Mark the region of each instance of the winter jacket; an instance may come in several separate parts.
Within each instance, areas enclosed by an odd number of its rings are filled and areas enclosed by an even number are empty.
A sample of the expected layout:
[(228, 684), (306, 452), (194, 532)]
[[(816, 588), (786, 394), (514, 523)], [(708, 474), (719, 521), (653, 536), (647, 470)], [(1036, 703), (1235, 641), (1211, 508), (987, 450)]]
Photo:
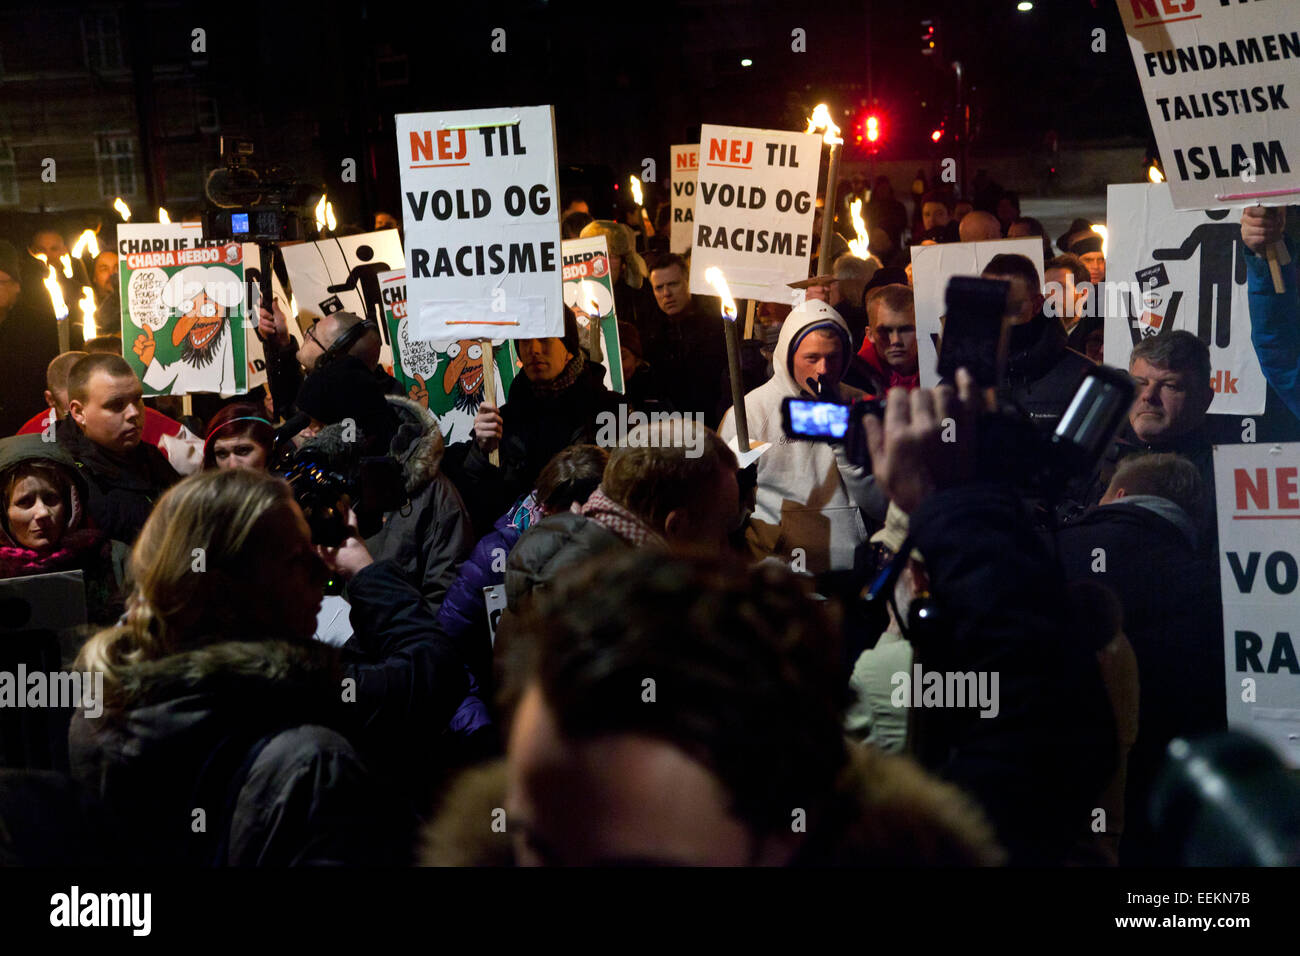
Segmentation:
[(1275, 293), (1267, 260), (1246, 249), (1245, 256), (1248, 279), (1249, 307), (1253, 344), (1265, 378), (1296, 417), (1300, 418), (1300, 293), (1297, 289), (1296, 246), (1288, 237), (1285, 241), (1292, 262), (1281, 268), (1285, 291), (1281, 294)]
[[(875, 866), (886, 867), (998, 865), (1005, 856), (983, 814), (963, 792), (929, 775), (908, 758), (885, 754), (871, 747), (849, 744), (849, 758), (836, 784), (828, 809), (790, 864), (797, 867)], [(430, 866), (511, 866), (515, 862), (510, 835), (481, 824), (498, 807), (504, 806), (507, 766), (501, 761), (465, 773), (449, 791), (437, 815), (424, 829), (420, 861)]]
[(1056, 542), (1067, 580), (1093, 580), (1113, 590), (1124, 611), (1124, 629), (1137, 658), (1140, 689), (1137, 741), (1129, 757), (1127, 800), (1129, 824), (1122, 849), (1126, 857), (1138, 851), (1149, 834), (1145, 802), (1168, 743), (1177, 736), (1212, 732), (1226, 727), (1222, 615), (1217, 561), (1202, 555), (1196, 545), (1197, 524), (1172, 502), (1151, 496), (1133, 496), (1093, 509), (1077, 522), (1057, 532)]
[(846, 381), (853, 375), (852, 383), (871, 397), (884, 398), (890, 388), (903, 387), (912, 390), (919, 387), (920, 381), (919, 371), (910, 375), (904, 375), (885, 365), (876, 350), (873, 341), (867, 336), (851, 365), (850, 372), (846, 372)]
[(1067, 347), (1067, 333), (1058, 319), (1049, 319), (1040, 312), (1027, 324), (1011, 327), (1006, 373), (1000, 397), (1013, 400), (1023, 408), (1035, 424), (1046, 431), (1053, 431), (1066, 410), (1087, 370), (1095, 365), (1091, 360)]
[[(182, 423), (146, 406), (141, 440), (158, 448), (177, 472), (183, 476), (193, 474), (202, 469), (204, 442)], [(16, 434), (40, 434), (54, 422), (53, 409), (48, 408), (29, 419)]]
[(107, 450), (87, 438), (69, 414), (56, 425), (55, 434), (58, 443), (73, 459), (78, 469), (86, 478), (89, 491), (88, 511), (98, 527), (112, 538), (132, 544), (147, 520), (155, 501), (180, 477), (157, 448), (143, 441), (123, 456)]
[(625, 539), (596, 521), (578, 514), (562, 512), (544, 519), (521, 537), (509, 555), (505, 580), (508, 607), (517, 611), (526, 599), (538, 590), (549, 590), (565, 570), (608, 551), (632, 547)]
[(40, 461), (57, 467), (67, 478), (71, 494), (64, 532), (55, 551), (42, 555), (19, 544), (9, 525), (8, 502), (0, 502), (0, 578), (19, 577), (62, 571), (82, 570), (86, 594), (87, 619), (92, 624), (110, 624), (120, 616), (123, 606), (123, 584), (129, 549), (123, 542), (111, 540), (93, 524), (87, 511), (88, 483), (70, 456), (57, 444), (43, 441), (39, 434), (0, 439), (0, 489), (6, 488), (10, 471), (25, 461)]
[(474, 527), (483, 533), (518, 499), (531, 492), (542, 469), (556, 453), (572, 444), (594, 443), (600, 412), (616, 410), (618, 398), (603, 385), (603, 368), (587, 363), (572, 384), (556, 394), (540, 394), (524, 374), (514, 377), (506, 403), (499, 409), (503, 422), (503, 435), (499, 448), (500, 467), (494, 467), (472, 439), (449, 447), (444, 470), (451, 476), (469, 508)]
[(725, 384), (728, 364), (723, 319), (715, 305), (707, 298), (692, 297), (691, 303), (682, 313), (669, 317), (656, 307), (641, 324), (640, 329), (645, 358), (657, 370), (667, 400), (677, 412), (704, 414), (706, 426), (716, 427), (720, 410), (725, 407), (727, 392)]
[(979, 483), (943, 490), (927, 498), (909, 517), (912, 544), (922, 553), (939, 617), (925, 633), (910, 635), (915, 654), (913, 666), (928, 672), (998, 676), (997, 715), (984, 718), (976, 707), (914, 708), (908, 738), (923, 765), (970, 792), (984, 807), (1015, 864), (1056, 865), (1065, 854), (1115, 767), (1115, 722), (1092, 647), (1079, 641), (1067, 618), (1068, 607), (1063, 574), (1033, 530), (1018, 498), (1007, 488)]
[(456, 575), (460, 564), (468, 555), (473, 544), (473, 533), (467, 510), (455, 486), (439, 471), (443, 453), (443, 439), (436, 419), (427, 409), (408, 399), (389, 395), (387, 400), (397, 413), (401, 423), (389, 451), (402, 467), (406, 493), (410, 496), (406, 504), (385, 516), (383, 527), (365, 541), (375, 560), (393, 560), (422, 594), (436, 614)]
[[(842, 329), (847, 344), (850, 331), (834, 310), (818, 302), (819, 309), (800, 322), (800, 312), (791, 313), (782, 327), (773, 358), (773, 378), (746, 396), (745, 405), (750, 442), (769, 442), (773, 445), (757, 462), (757, 499), (746, 537), (756, 558), (776, 556), (788, 562), (796, 548), (803, 549), (808, 573), (853, 569), (857, 550), (868, 540), (869, 532), (858, 505), (868, 498), (873, 484), (869, 470), (849, 464), (840, 445), (792, 440), (783, 433), (782, 402), (785, 397), (810, 397), (793, 379), (788, 359), (791, 345), (808, 326), (829, 319)], [(718, 432), (725, 441), (736, 437), (734, 409), (727, 410)], [(845, 402), (862, 396), (856, 390), (837, 384), (833, 401)]]

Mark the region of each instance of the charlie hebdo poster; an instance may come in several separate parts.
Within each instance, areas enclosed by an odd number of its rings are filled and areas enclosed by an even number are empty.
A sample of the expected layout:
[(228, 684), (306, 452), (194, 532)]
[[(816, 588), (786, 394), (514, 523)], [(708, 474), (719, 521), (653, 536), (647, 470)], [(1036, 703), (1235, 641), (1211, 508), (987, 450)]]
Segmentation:
[(205, 246), (200, 223), (158, 224), (120, 224), (117, 239), (120, 275), (124, 358), (140, 378), (146, 395), (177, 395), (195, 392), (213, 392), (229, 395), (247, 392), (247, 364), (245, 359), (243, 251), (239, 243)]

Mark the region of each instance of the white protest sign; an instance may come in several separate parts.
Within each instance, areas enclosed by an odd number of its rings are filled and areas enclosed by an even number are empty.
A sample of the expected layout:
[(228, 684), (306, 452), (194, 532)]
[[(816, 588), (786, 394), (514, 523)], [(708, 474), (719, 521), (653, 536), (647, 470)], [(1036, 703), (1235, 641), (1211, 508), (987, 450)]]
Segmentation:
[(1231, 729), (1249, 732), (1268, 740), (1291, 767), (1300, 767), (1300, 598), (1300, 540), (1296, 522), (1300, 520), (1300, 443), (1273, 445), (1247, 443), (1215, 446), (1214, 459), (1222, 588), (1227, 720)]
[(698, 175), (699, 144), (670, 146), (671, 201), (670, 251), (677, 254), (689, 254), (693, 238), (694, 212)]
[(1212, 208), (1249, 200), (1259, 194), (1300, 194), (1300, 113), (1293, 107), (1300, 90), (1286, 87), (1300, 75), (1300, 2), (1204, 2), (1192, 0), (1123, 0), (1119, 5), (1165, 174), (1173, 190), (1173, 206), (1179, 210)]
[(691, 257), (690, 293), (714, 296), (717, 292), (704, 276), (712, 266), (721, 270), (734, 298), (786, 303), (791, 299), (788, 283), (808, 278), (811, 251), (811, 238), (822, 141), (818, 135), (783, 131), (707, 125), (702, 126)]
[[(605, 366), (604, 385), (612, 392), (624, 393), (625, 386), (612, 274), (605, 235), (562, 241), (563, 287), (566, 305), (575, 312), (584, 344), (589, 350), (594, 332), (599, 351), (592, 353), (594, 359)], [(597, 330), (590, 327), (592, 317), (596, 320)]]
[(1041, 281), (1043, 274), (1042, 240), (1036, 237), (960, 243), (947, 243), (911, 247), (914, 294), (920, 385), (929, 388), (939, 385), (937, 370), (938, 344), (942, 329), (941, 319), (945, 311), (945, 294), (949, 280), (955, 276), (978, 276), (993, 257), (1002, 254), (1016, 254), (1025, 256), (1033, 262)]
[[(242, 243), (247, 289), (245, 316), (246, 361), (248, 366), (248, 386), (250, 390), (267, 383), (268, 375), (264, 346), (257, 334), (261, 270), (259, 246), (255, 243)], [(301, 334), (297, 324), (290, 315), (291, 310), (290, 299), (276, 275), (272, 269), (272, 296), (289, 320), (286, 324), (291, 336), (301, 344)]]
[(378, 278), (380, 274), (401, 268), (404, 260), (401, 238), (395, 228), (344, 237), (333, 237), (315, 242), (282, 246), (281, 251), (294, 295), (301, 313), (314, 320), (336, 312), (343, 311), (376, 320), (381, 330), (380, 364), (391, 371), (392, 361), (391, 343), (386, 332)]
[(553, 109), (547, 106), (397, 115), (396, 131), (407, 243), (407, 291), (414, 338), (428, 340), (555, 337), (563, 336), (559, 214)]
[(1249, 415), (1263, 413), (1267, 387), (1251, 342), (1248, 297), (1239, 212), (1228, 209), (1178, 212), (1173, 209), (1169, 184), (1109, 185), (1107, 219), (1109, 231), (1104, 338), (1106, 364), (1127, 370), (1132, 346), (1142, 338), (1180, 329), (1192, 332), (1209, 345), (1211, 358), (1211, 383), (1216, 393), (1208, 411), (1212, 414)]

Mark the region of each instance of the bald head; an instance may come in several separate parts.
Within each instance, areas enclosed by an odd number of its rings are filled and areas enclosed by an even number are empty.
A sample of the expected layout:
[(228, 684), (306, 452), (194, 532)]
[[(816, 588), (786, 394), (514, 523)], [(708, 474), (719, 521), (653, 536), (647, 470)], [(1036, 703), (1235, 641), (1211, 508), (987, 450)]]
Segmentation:
[(61, 419), (68, 413), (68, 393), (69, 377), (73, 366), (89, 353), (82, 351), (68, 351), (56, 356), (47, 366), (45, 398), (47, 405), (55, 410), (56, 416)]
[(1002, 239), (1001, 227), (998, 219), (990, 213), (979, 211), (972, 211), (962, 218), (959, 225), (959, 236), (961, 241), (966, 242)]

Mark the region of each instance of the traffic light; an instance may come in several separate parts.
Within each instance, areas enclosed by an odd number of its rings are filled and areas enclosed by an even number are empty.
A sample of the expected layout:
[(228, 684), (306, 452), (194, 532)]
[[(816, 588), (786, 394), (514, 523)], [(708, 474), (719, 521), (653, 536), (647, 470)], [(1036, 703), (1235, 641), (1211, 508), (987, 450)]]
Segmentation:
[(881, 134), (881, 130), (879, 116), (872, 114), (867, 116), (865, 123), (865, 137), (870, 144), (875, 145), (879, 141)]
[(939, 38), (938, 29), (938, 20), (930, 18), (921, 20), (921, 53), (925, 56), (939, 56), (938, 43)]

